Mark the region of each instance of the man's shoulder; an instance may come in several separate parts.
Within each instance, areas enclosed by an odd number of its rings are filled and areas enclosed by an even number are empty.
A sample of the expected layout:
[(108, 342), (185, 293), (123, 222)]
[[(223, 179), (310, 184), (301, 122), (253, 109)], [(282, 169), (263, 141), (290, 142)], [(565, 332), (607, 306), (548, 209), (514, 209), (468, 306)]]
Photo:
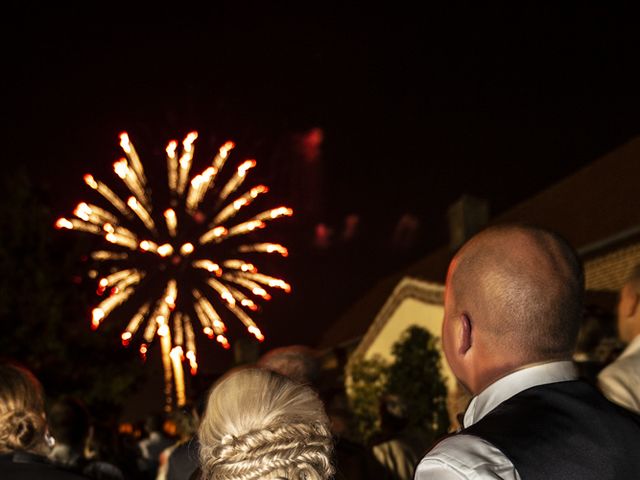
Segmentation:
[(640, 351), (634, 353), (617, 359), (602, 370), (599, 375), (599, 378), (613, 378), (621, 376), (628, 377), (640, 377)]
[[(630, 355), (619, 359), (610, 364), (601, 371), (598, 376), (598, 384), (605, 395), (608, 396), (612, 388), (618, 390), (622, 388), (630, 394), (636, 394), (637, 382), (640, 382), (640, 354), (636, 355)], [(640, 396), (640, 392), (636, 395)]]
[(439, 442), (421, 461), (418, 466), (415, 479), (419, 480), (436, 477), (445, 479), (488, 478), (519, 479), (511, 461), (496, 447), (487, 441), (477, 436), (462, 433), (450, 436)]
[(640, 354), (636, 354), (623, 357), (614, 362), (599, 373), (598, 378), (598, 384), (603, 394), (611, 401), (635, 412), (640, 414)]
[(6, 480), (17, 479), (23, 480), (32, 479), (68, 480), (86, 480), (87, 477), (82, 476), (73, 472), (63, 469), (45, 461), (13, 461), (2, 459), (0, 463), (1, 478)]

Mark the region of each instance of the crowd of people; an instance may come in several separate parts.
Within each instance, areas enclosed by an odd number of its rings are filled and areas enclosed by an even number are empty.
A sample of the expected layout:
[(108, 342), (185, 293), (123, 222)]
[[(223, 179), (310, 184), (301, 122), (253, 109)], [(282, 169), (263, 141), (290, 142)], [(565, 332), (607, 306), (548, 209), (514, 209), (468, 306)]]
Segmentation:
[(0, 477), (8, 479), (107, 479), (300, 480), (417, 479), (629, 480), (640, 477), (640, 266), (635, 268), (620, 294), (617, 316), (619, 336), (629, 345), (618, 359), (602, 371), (595, 386), (578, 378), (572, 358), (584, 308), (584, 275), (579, 259), (568, 243), (552, 232), (529, 226), (507, 225), (488, 228), (466, 243), (451, 261), (446, 282), (442, 341), (445, 357), (460, 384), (472, 395), (459, 429), (422, 451), (409, 440), (403, 450), (390, 444), (376, 450), (353, 443), (343, 435), (348, 413), (344, 404), (322, 400), (314, 387), (319, 371), (313, 355), (303, 347), (278, 349), (265, 355), (254, 365), (234, 368), (215, 383), (202, 404), (172, 412), (173, 438), (168, 438), (163, 417), (150, 416), (145, 424), (146, 435), (140, 441), (122, 431), (117, 440), (91, 422), (86, 408), (77, 399), (65, 398), (46, 408), (44, 393), (40, 382), (26, 368), (6, 361), (0, 367)]

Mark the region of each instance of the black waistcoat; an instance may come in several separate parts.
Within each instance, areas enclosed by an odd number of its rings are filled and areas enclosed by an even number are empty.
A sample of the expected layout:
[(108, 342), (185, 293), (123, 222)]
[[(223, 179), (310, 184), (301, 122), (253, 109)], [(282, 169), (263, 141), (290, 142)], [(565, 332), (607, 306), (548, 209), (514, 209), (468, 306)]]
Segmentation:
[(529, 388), (504, 402), (478, 422), (459, 433), (478, 436), (493, 444), (510, 459), (523, 480), (627, 480), (640, 479), (640, 417), (611, 403), (592, 386), (583, 381), (566, 381)]

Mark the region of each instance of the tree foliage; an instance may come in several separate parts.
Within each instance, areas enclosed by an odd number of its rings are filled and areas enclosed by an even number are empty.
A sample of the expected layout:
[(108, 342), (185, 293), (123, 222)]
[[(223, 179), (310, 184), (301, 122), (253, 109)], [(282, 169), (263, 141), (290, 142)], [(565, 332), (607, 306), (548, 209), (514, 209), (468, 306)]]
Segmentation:
[(123, 404), (135, 382), (139, 380), (141, 370), (134, 355), (120, 348), (116, 331), (109, 326), (99, 334), (89, 329), (87, 294), (89, 287), (83, 280), (83, 267), (79, 261), (88, 246), (85, 241), (58, 234), (53, 228), (54, 219), (43, 200), (43, 194), (35, 189), (24, 172), (19, 171), (4, 177), (1, 185), (3, 193), (0, 203), (0, 341), (0, 354), (3, 358), (20, 362), (32, 370), (40, 378), (49, 397), (67, 394), (79, 396), (95, 411), (112, 411)]
[(440, 355), (438, 347), (438, 339), (421, 327), (411, 325), (392, 346), (393, 361), (389, 364), (379, 357), (358, 360), (350, 363), (347, 376), (349, 382), (348, 389), (351, 408), (356, 420), (358, 433), (362, 440), (367, 442), (380, 432), (380, 403), (385, 396), (394, 396), (402, 402), (406, 416), (407, 427), (420, 430), (432, 438), (445, 434), (450, 424), (446, 406), (447, 392), (440, 368)]
[(392, 349), (394, 360), (388, 371), (387, 392), (396, 395), (402, 399), (408, 413), (409, 426), (431, 429), (436, 436), (446, 433), (449, 426), (449, 418), (447, 410), (447, 390), (441, 372), (440, 363), (441, 359), (438, 347), (438, 338), (433, 336), (425, 329), (416, 326), (412, 326), (406, 330), (398, 341), (393, 345)]
[(371, 438), (380, 430), (379, 403), (387, 388), (387, 374), (389, 366), (381, 357), (377, 356), (370, 359), (363, 359), (352, 363), (349, 368), (347, 391), (349, 395), (350, 408), (354, 417), (357, 431), (357, 436), (366, 443)]

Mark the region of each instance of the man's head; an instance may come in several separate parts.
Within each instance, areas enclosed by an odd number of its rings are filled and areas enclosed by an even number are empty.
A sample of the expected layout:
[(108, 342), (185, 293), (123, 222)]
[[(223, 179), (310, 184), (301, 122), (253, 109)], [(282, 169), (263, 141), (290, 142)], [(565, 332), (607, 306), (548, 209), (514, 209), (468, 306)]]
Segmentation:
[(584, 277), (582, 267), (575, 253), (568, 243), (552, 232), (533, 227), (514, 225), (487, 228), (464, 245), (451, 262), (447, 277), (443, 331), (443, 347), (448, 361), (456, 377), (473, 393), (477, 393), (502, 376), (527, 364), (571, 357), (580, 325), (584, 294)]
[(312, 349), (308, 347), (300, 345), (292, 345), (271, 350), (262, 356), (257, 362), (257, 366), (273, 371), (289, 378), (297, 383), (313, 385), (317, 382), (320, 372), (320, 364), (316, 352)]
[(147, 416), (145, 419), (144, 427), (147, 433), (150, 434), (154, 432), (162, 432), (164, 423), (164, 416), (158, 413), (154, 413)]
[(78, 450), (82, 451), (90, 431), (90, 419), (89, 414), (84, 405), (78, 400), (74, 398), (65, 398), (55, 403), (51, 408), (49, 414), (49, 422), (54, 437), (57, 443), (66, 445)]
[(640, 264), (636, 265), (627, 281), (621, 290), (617, 311), (618, 331), (620, 339), (625, 342), (630, 342), (638, 335), (640, 335)]

